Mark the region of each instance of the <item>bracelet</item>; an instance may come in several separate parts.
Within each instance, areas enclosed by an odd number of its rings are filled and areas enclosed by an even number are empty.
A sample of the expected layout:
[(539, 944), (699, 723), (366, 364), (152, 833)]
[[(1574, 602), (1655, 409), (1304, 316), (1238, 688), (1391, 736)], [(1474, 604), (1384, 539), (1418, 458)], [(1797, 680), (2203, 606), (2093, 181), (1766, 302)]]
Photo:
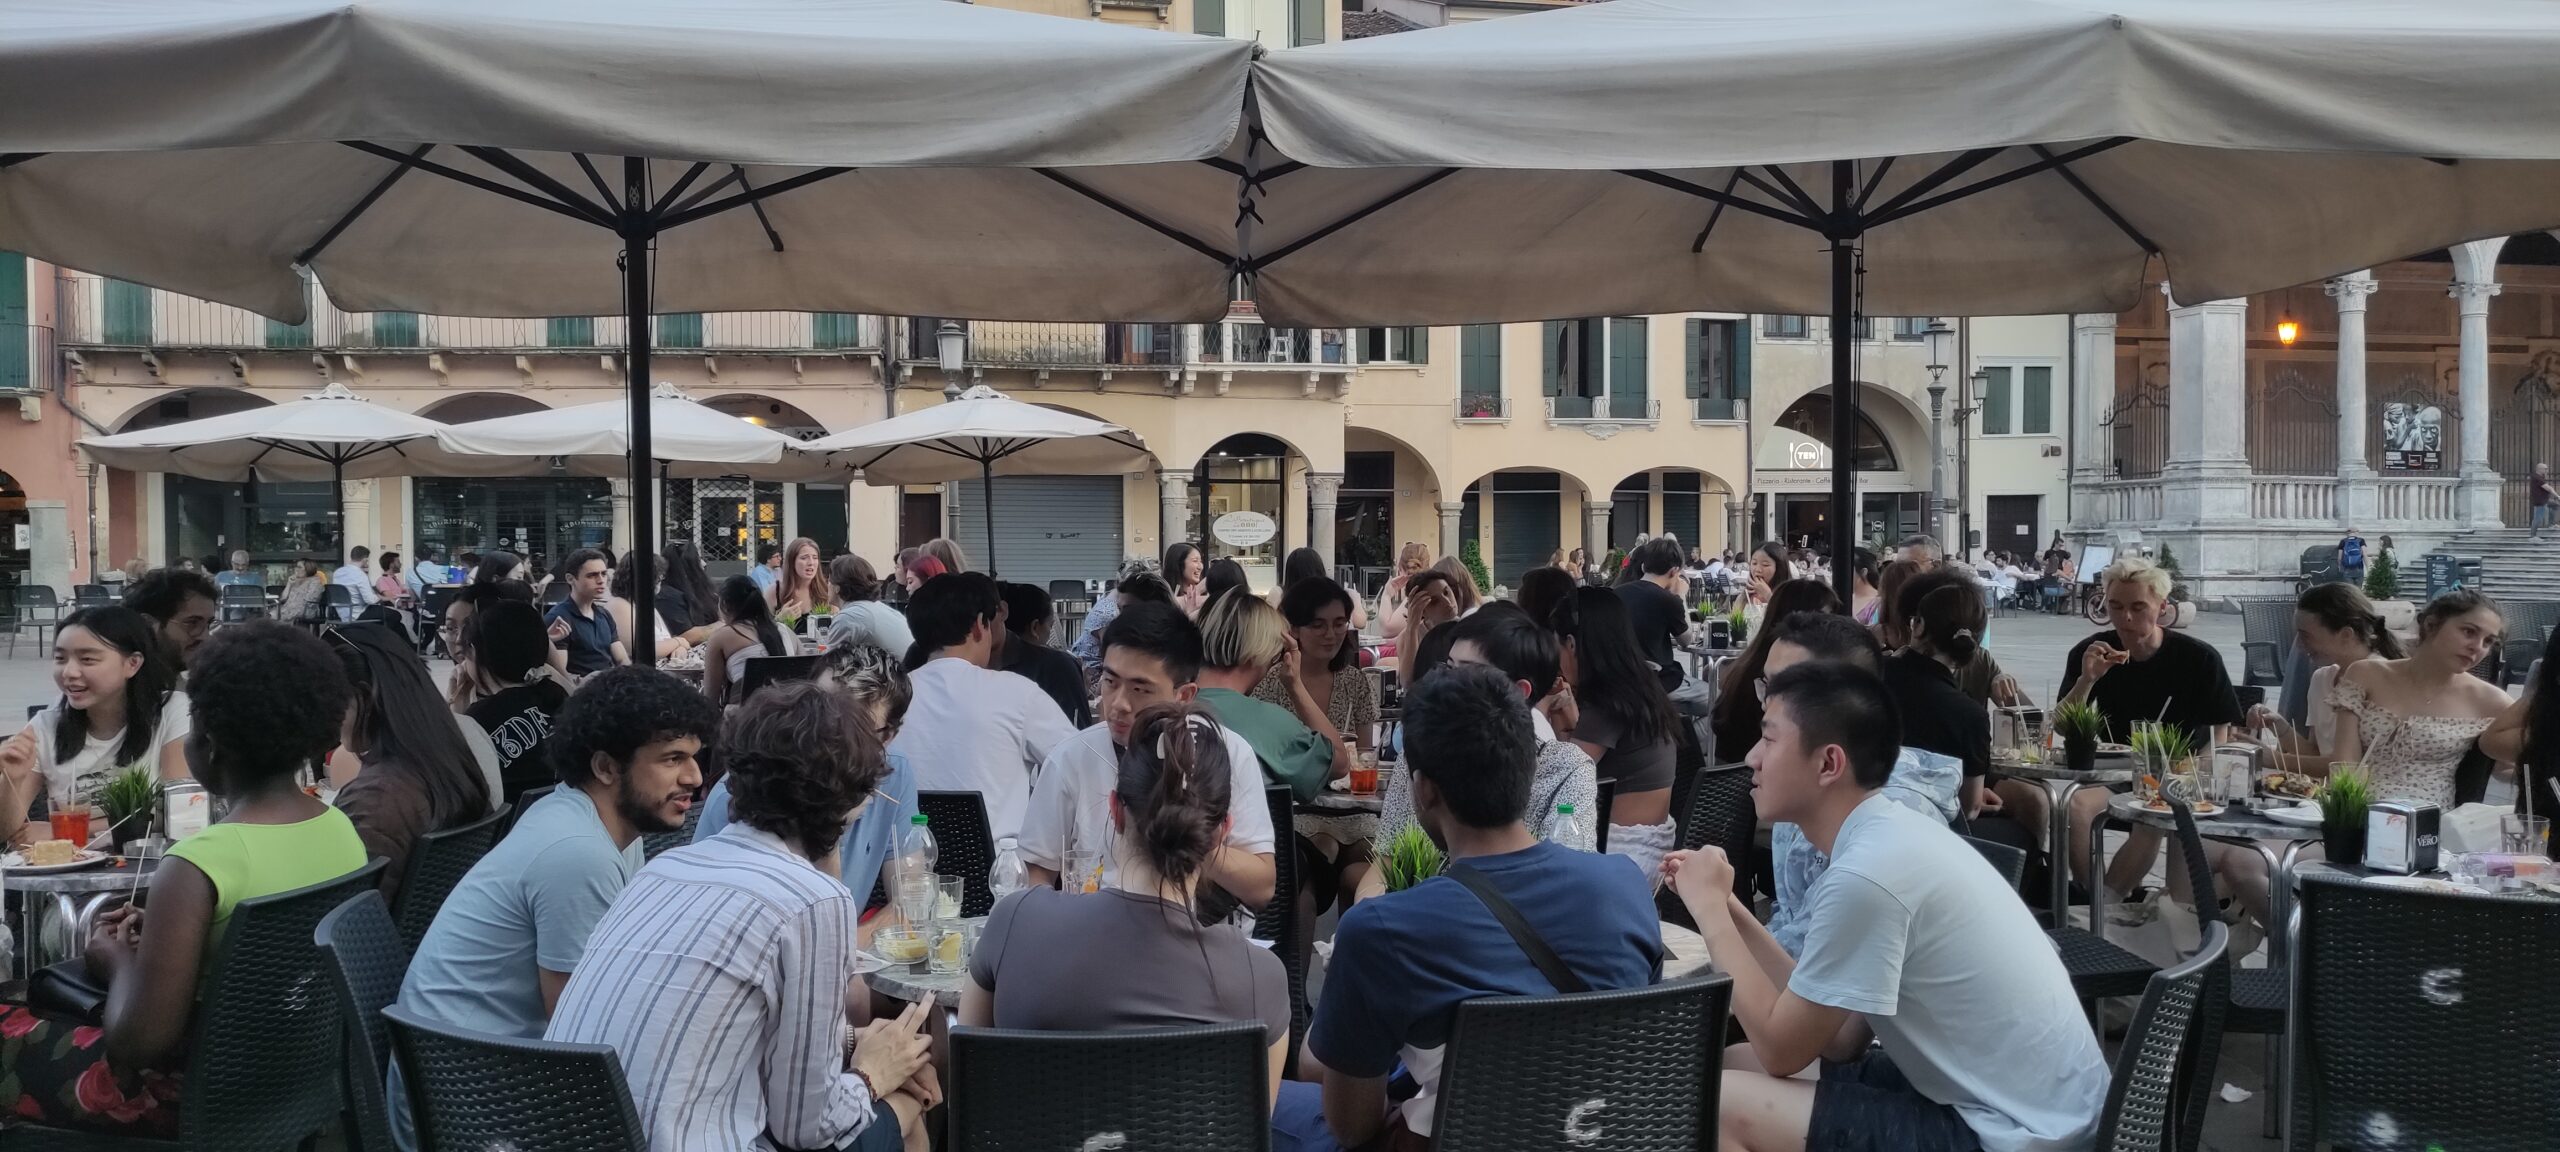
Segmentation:
[(867, 1074), (858, 1068), (853, 1068), (850, 1073), (864, 1084), (868, 1093), (874, 1101), (885, 1100), (884, 1096), (870, 1080)]

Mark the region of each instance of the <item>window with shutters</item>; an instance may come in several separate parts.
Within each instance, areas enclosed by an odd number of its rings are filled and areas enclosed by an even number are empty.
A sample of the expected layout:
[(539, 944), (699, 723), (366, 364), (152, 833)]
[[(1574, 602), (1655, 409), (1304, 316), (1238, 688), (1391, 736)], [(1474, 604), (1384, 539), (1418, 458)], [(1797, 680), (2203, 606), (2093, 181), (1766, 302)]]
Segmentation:
[(546, 346), (553, 347), (578, 348), (594, 347), (594, 318), (584, 316), (548, 317), (545, 327)]
[(1502, 376), (1501, 353), (1502, 326), (1493, 324), (1464, 326), (1460, 330), (1460, 416), (1467, 418), (1502, 417)]
[(1613, 318), (1609, 323), (1611, 342), (1607, 384), (1608, 414), (1613, 420), (1643, 420), (1652, 418), (1649, 391), (1649, 321), (1645, 318)]
[(668, 348), (703, 348), (703, 321), (701, 313), (673, 313), (659, 315), (654, 319), (657, 347)]
[(1302, 46), (1325, 43), (1325, 0), (1291, 0), (1291, 46)]
[(105, 342), (112, 345), (146, 345), (152, 342), (153, 320), (153, 291), (145, 286), (108, 278), (102, 284)]
[(1772, 314), (1761, 317), (1763, 335), (1771, 338), (1784, 339), (1804, 339), (1809, 337), (1809, 317), (1802, 315)]
[(1748, 358), (1750, 343), (1744, 320), (1691, 319), (1685, 321), (1684, 396), (1690, 403), (1693, 420), (1736, 420), (1746, 418), (1743, 403), (1749, 397)]
[(1892, 338), (1897, 341), (1918, 341), (1924, 339), (1931, 317), (1895, 317)]
[(1874, 321), (1872, 317), (1864, 316), (1853, 317), (1852, 338), (1857, 341), (1871, 341), (1875, 339)]
[(824, 312), (812, 314), (812, 347), (825, 349), (861, 347), (862, 343), (860, 317), (856, 314), (836, 312)]
[(1200, 35), (1225, 36), (1227, 28), (1226, 0), (1195, 0), (1193, 12), (1193, 30)]
[(2008, 435), (2011, 430), (2011, 396), (2012, 368), (2005, 366), (1995, 366), (1982, 369), (1982, 393), (1980, 397), (1980, 434), (1987, 436)]
[(2052, 433), (2052, 369), (2049, 365), (2024, 366), (2020, 372), (2021, 419), (2019, 432), (2032, 435), (2048, 435)]
[(1641, 316), (1549, 321), (1543, 325), (1542, 386), (1550, 419), (1631, 421), (1657, 419), (1649, 389), (1649, 321)]
[(419, 313), (411, 312), (376, 312), (371, 315), (371, 330), (373, 346), (383, 348), (422, 348)]
[(1372, 327), (1358, 330), (1362, 363), (1375, 364), (1426, 364), (1428, 359), (1429, 329), (1424, 327)]

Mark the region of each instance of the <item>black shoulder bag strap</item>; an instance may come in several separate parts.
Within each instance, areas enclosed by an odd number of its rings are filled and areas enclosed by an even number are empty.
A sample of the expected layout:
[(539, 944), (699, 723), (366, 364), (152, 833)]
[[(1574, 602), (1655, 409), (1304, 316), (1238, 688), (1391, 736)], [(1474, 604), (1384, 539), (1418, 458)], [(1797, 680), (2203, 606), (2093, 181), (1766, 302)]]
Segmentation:
[(1497, 890), (1483, 874), (1462, 860), (1451, 862), (1443, 873), (1466, 887), (1483, 902), (1519, 946), (1559, 993), (1573, 994), (1591, 991), (1590, 986), (1567, 967), (1560, 957), (1527, 922), (1514, 905)]

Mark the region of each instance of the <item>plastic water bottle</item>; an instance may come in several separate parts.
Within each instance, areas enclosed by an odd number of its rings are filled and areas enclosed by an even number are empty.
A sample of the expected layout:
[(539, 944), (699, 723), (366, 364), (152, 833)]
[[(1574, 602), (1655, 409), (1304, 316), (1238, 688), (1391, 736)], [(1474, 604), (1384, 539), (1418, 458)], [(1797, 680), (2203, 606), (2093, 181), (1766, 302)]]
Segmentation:
[(1013, 837), (1003, 837), (998, 840), (988, 882), (993, 898), (1000, 901), (1009, 894), (1026, 886), (1026, 873), (1018, 851), (1018, 840)]
[(1578, 845), (1584, 841), (1584, 830), (1573, 805), (1568, 803), (1557, 805), (1547, 840), (1554, 843), (1569, 845)]
[(898, 860), (900, 875), (933, 875), (937, 857), (936, 842), (929, 828), (928, 818), (923, 812), (912, 815), (910, 825), (900, 838)]

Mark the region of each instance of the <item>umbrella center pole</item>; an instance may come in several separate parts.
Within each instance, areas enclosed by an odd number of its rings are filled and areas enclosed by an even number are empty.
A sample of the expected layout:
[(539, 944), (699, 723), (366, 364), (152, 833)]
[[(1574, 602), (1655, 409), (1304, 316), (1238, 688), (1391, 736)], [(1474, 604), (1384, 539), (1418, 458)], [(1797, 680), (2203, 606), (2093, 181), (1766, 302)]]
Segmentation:
[(659, 514), (651, 470), (652, 308), (652, 249), (658, 230), (651, 204), (646, 160), (628, 157), (624, 164), (623, 210), (619, 231), (625, 243), (622, 254), (627, 346), (627, 395), (629, 430), (628, 485), (634, 594), (629, 605), (631, 634), (626, 639), (626, 649), (634, 665), (655, 665), (654, 627), (655, 547)]
[(1833, 588), (1844, 604), (1854, 596), (1854, 551), (1858, 537), (1859, 500), (1856, 483), (1859, 407), (1853, 353), (1857, 267), (1856, 254), (1863, 233), (1856, 203), (1855, 164), (1839, 160), (1832, 165), (1833, 222), (1829, 231), (1831, 291), (1830, 340), (1832, 381), (1831, 476), (1829, 531)]

